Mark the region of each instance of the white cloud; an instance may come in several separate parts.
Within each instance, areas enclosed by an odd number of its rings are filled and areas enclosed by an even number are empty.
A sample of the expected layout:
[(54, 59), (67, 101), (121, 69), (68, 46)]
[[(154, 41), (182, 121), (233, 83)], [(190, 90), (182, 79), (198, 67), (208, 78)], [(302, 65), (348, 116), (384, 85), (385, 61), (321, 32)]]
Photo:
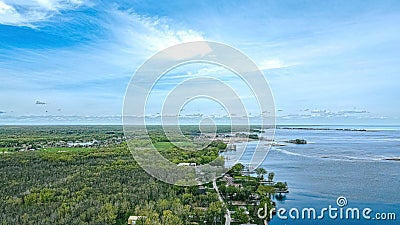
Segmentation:
[[(67, 48), (39, 49), (20, 49), (4, 50), (4, 55), (7, 55), (7, 61), (0, 62), (0, 77), (1, 101), (0, 108), (9, 111), (13, 110), (16, 115), (25, 115), (32, 112), (36, 114), (57, 114), (70, 115), (77, 114), (96, 115), (100, 113), (119, 114), (122, 107), (123, 94), (130, 76), (134, 73), (136, 68), (157, 51), (174, 44), (189, 41), (202, 40), (203, 36), (199, 32), (185, 27), (175, 21), (164, 18), (142, 16), (131, 11), (121, 10), (117, 8), (107, 8), (101, 10), (96, 17), (97, 24), (104, 32), (104, 36), (94, 38), (90, 44), (72, 46)], [(39, 5), (31, 1), (30, 2), (46, 12), (56, 13), (60, 8), (57, 4)], [(37, 98), (53, 104), (46, 105), (46, 107), (54, 107), (47, 113), (33, 103)], [(12, 4), (2, 4), (2, 8), (9, 10), (14, 8)], [(22, 25), (22, 18), (17, 24)], [(28, 23), (24, 26), (35, 26), (33, 25)], [(22, 16), (16, 11), (15, 15)], [(59, 107), (62, 111), (58, 112)], [(84, 107), (88, 105), (92, 107)]]
[[(195, 30), (183, 28), (165, 18), (142, 16), (130, 10), (124, 11), (116, 9), (112, 9), (108, 12), (110, 17), (106, 26), (112, 33), (115, 39), (124, 45), (128, 51), (138, 52), (136, 50), (145, 48), (153, 53), (176, 44), (192, 41), (199, 41), (204, 40), (203, 35)], [(172, 28), (170, 24), (174, 25)]]
[(71, 47), (67, 49), (37, 49), (33, 50), (17, 49), (7, 52), (7, 55), (14, 57), (12, 64), (17, 65), (12, 68), (14, 72), (18, 71), (21, 79), (29, 79), (33, 76), (34, 84), (40, 78), (41, 85), (47, 81), (52, 82), (73, 83), (77, 80), (81, 81), (100, 80), (110, 78), (129, 76), (155, 52), (174, 44), (188, 41), (203, 40), (202, 36), (199, 32), (181, 27), (172, 21), (167, 21), (167, 18), (147, 17), (128, 11), (112, 8), (100, 13), (99, 24), (109, 36), (102, 37), (102, 39), (96, 39), (88, 45)]
[(282, 60), (278, 59), (269, 59), (262, 61), (259, 65), (259, 69), (262, 70), (274, 69), (285, 68), (299, 64), (297, 63), (291, 63), (283, 62)]
[(30, 22), (36, 21), (40, 21), (40, 20), (45, 18), (46, 16), (47, 15), (37, 12), (27, 12), (24, 14), (19, 13), (14, 7), (5, 3), (1, 1), (0, 2), (0, 23), (3, 24), (8, 25), (27, 26), (31, 26)]
[(73, 9), (80, 6), (80, 5), (84, 4), (83, 0), (16, 0), (12, 1), (6, 0), (4, 1), (0, 0), (0, 24), (19, 26), (36, 27), (35, 23), (47, 20), (48, 19), (59, 12), (61, 10), (66, 10)]
[(371, 118), (370, 112), (369, 112), (365, 110), (346, 110), (332, 111), (324, 109), (315, 109), (313, 110), (304, 110), (304, 111), (309, 113), (294, 113), (286, 115), (281, 115), (277, 117), (282, 118), (291, 119), (318, 118), (344, 118), (348, 117), (359, 118)]

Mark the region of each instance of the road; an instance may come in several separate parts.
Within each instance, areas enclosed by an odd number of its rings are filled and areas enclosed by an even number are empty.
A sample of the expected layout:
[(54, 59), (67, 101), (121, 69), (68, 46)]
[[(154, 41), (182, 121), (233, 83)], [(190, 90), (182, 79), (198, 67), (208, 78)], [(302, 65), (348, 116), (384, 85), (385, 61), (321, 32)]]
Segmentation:
[[(216, 183), (216, 179), (214, 179), (213, 182), (213, 187), (216, 191), (218, 195), (219, 200), (222, 204), (224, 206), (226, 206), (226, 205), (220, 193)], [(231, 215), (229, 209), (226, 207), (225, 221), (225, 225), (230, 225), (232, 218), (231, 220)]]

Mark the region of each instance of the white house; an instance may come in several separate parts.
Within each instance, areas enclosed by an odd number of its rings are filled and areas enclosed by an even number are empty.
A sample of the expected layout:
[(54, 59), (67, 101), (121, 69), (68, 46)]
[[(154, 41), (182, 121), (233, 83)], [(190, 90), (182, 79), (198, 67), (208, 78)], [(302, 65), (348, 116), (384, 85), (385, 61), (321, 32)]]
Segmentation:
[(146, 218), (143, 216), (130, 216), (128, 219), (128, 225), (135, 225), (137, 221), (141, 218)]

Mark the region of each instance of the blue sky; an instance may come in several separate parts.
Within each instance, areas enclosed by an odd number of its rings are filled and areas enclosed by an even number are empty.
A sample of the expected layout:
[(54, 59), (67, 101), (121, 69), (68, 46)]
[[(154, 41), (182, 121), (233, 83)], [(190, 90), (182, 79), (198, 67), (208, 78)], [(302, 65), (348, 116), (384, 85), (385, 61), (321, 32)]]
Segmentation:
[[(400, 3), (396, 1), (186, 1), (128, 1), (62, 0), (0, 0), (0, 124), (59, 123), (119, 123), (125, 91), (131, 77), (139, 66), (156, 52), (172, 45), (188, 41), (203, 40), (217, 41), (231, 45), (251, 57), (263, 72), (273, 92), (277, 111), (277, 121), (281, 124), (400, 124), (400, 28)], [(177, 71), (176, 73), (192, 73), (194, 71)], [(208, 71), (198, 66), (197, 71)], [(36, 104), (37, 100), (47, 104)]]

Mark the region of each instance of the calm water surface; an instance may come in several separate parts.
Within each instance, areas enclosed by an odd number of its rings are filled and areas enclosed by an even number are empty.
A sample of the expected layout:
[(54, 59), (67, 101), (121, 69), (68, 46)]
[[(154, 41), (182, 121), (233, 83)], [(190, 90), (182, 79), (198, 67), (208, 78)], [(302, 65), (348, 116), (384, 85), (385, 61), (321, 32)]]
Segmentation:
[[(287, 209), (296, 208), (300, 210), (307, 207), (313, 207), (318, 211), (327, 206), (338, 207), (336, 201), (339, 196), (346, 196), (348, 204), (343, 209), (358, 207), (361, 211), (367, 207), (372, 209), (371, 218), (377, 213), (396, 212), (396, 220), (366, 220), (362, 218), (360, 220), (330, 219), (327, 213), (324, 220), (295, 220), (291, 219), (281, 220), (276, 217), (270, 222), (271, 225), (294, 224), (400, 224), (400, 161), (390, 161), (385, 159), (394, 158), (400, 158), (400, 127), (354, 127), (344, 126), (338, 127), (320, 126), (312, 128), (328, 128), (332, 130), (322, 130), (277, 129), (275, 139), (279, 141), (299, 138), (307, 140), (308, 144), (304, 145), (287, 144), (286, 146), (272, 147), (262, 166), (268, 170), (275, 173), (275, 181), (284, 181), (288, 183), (290, 192), (283, 201), (277, 201), (277, 207)], [(245, 163), (249, 160), (256, 146), (256, 142), (249, 142), (240, 162)], [(365, 129), (368, 131), (352, 131), (334, 130), (337, 128), (344, 129), (348, 128), (357, 129)]]

